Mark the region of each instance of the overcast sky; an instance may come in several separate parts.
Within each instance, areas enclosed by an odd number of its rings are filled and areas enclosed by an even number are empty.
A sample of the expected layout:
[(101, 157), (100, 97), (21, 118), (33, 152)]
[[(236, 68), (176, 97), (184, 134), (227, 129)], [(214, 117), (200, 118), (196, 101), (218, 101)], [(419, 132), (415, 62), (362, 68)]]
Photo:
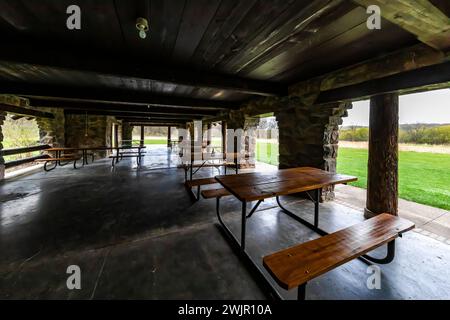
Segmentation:
[[(400, 124), (429, 123), (450, 123), (450, 89), (445, 89), (443, 90), (439, 90), (421, 93), (406, 95), (400, 97)], [(353, 102), (353, 109), (348, 111), (349, 117), (343, 118), (344, 122), (343, 125), (346, 126), (352, 125), (369, 126), (369, 101)]]

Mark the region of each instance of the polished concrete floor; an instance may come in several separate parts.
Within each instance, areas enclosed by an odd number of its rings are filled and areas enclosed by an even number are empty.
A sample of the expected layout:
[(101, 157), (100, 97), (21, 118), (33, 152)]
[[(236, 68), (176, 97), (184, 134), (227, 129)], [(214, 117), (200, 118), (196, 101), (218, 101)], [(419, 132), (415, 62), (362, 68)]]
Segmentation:
[[(40, 172), (6, 181), (0, 185), (0, 299), (108, 299), (112, 298), (139, 299), (262, 299), (266, 297), (254, 276), (236, 256), (217, 226), (214, 200), (192, 201), (183, 185), (184, 171), (176, 168), (177, 158), (163, 148), (149, 148), (143, 167), (138, 170), (132, 160), (124, 160), (112, 171), (108, 160), (101, 160), (75, 171), (68, 165), (48, 173)], [(392, 264), (381, 266), (381, 290), (367, 289), (367, 266), (358, 260), (350, 262), (310, 282), (307, 291), (307, 299), (450, 299), (450, 246), (415, 232), (409, 232), (397, 241), (397, 256)], [(279, 211), (273, 201), (266, 201), (248, 222), (247, 247), (254, 260), (261, 264), (264, 255), (318, 236)], [(332, 232), (363, 220), (361, 213), (353, 208), (333, 202), (321, 204), (321, 227)], [(222, 201), (225, 219), (239, 235), (239, 203), (230, 196)], [(293, 197), (284, 199), (290, 209), (310, 220), (313, 210), (312, 203)], [(78, 265), (81, 270), (81, 290), (69, 290), (65, 284), (68, 276), (66, 272), (68, 265)], [(218, 170), (206, 169), (200, 173), (204, 176), (216, 175)], [(280, 291), (288, 299), (295, 299), (295, 292)], [(383, 249), (373, 254), (383, 255)]]

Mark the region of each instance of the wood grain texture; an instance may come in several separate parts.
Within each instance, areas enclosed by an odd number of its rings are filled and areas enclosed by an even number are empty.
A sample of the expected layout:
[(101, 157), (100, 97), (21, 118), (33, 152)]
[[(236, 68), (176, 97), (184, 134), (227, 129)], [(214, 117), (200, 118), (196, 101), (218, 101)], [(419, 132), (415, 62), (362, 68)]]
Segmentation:
[(309, 167), (303, 167), (299, 168), (295, 168), (279, 170), (268, 173), (259, 173), (259, 172), (235, 175), (223, 176), (217, 176), (216, 180), (241, 201), (253, 201), (260, 200), (277, 196), (298, 193), (322, 188), (331, 185), (356, 181), (356, 177), (330, 173), (326, 171)]
[(287, 290), (294, 288), (315, 278), (339, 266), (371, 251), (380, 246), (396, 239), (401, 234), (414, 228), (414, 224), (407, 220), (387, 214), (382, 214), (375, 217), (342, 230), (270, 255), (263, 258), (263, 265), (269, 272), (281, 287)]

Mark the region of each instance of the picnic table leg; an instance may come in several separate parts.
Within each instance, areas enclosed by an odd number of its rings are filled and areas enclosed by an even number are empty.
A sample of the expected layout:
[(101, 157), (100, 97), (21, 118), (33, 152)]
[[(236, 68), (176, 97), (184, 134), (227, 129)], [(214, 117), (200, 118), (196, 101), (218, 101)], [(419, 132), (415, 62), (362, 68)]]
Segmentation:
[(241, 225), (241, 250), (244, 251), (245, 251), (245, 247), (246, 227), (246, 218), (247, 220), (246, 208), (247, 204), (246, 201), (243, 201), (242, 204), (242, 215), (241, 220), (242, 218)]
[(298, 288), (298, 295), (297, 299), (300, 300), (305, 300), (306, 298), (306, 287), (307, 283), (305, 283), (301, 285)]
[(315, 197), (314, 202), (315, 206), (314, 221), (314, 225), (317, 229), (318, 228), (319, 222), (319, 209), (320, 197), (321, 189), (316, 189), (315, 192)]

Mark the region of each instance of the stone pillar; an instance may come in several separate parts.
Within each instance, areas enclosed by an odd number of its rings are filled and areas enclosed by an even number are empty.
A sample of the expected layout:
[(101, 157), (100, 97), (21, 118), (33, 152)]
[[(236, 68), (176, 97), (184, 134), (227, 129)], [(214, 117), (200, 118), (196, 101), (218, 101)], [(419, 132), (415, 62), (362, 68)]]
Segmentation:
[[(65, 141), (67, 147), (81, 148), (84, 147), (94, 147), (111, 146), (111, 130), (113, 121), (111, 117), (104, 116), (84, 115), (66, 115), (65, 122)], [(99, 157), (107, 156), (105, 151), (96, 151), (95, 154)]]
[(374, 96), (371, 98), (370, 107), (369, 136), (369, 152), (368, 167), (367, 196), (365, 217), (369, 218), (375, 215), (383, 213), (398, 214), (398, 147), (399, 113), (399, 97), (397, 93)]
[[(256, 146), (256, 129), (259, 123), (259, 118), (255, 117), (249, 117), (237, 110), (229, 112), (229, 117), (227, 121), (227, 152), (244, 152), (244, 159), (241, 159), (240, 168), (255, 168)], [(230, 130), (243, 130), (243, 138), (240, 142), (236, 140), (236, 136), (231, 135)], [(230, 146), (234, 146), (231, 149)]]
[(122, 141), (122, 145), (124, 140), (125, 142), (126, 140), (126, 144), (133, 143), (129, 141), (132, 140), (132, 136), (133, 126), (132, 126), (127, 122), (122, 122), (122, 135), (121, 137)]
[[(2, 131), (2, 126), (6, 118), (6, 112), (0, 112), (0, 150), (4, 149), (3, 148), (3, 139), (4, 137)], [(0, 155), (0, 180), (3, 180), (5, 175), (5, 162), (3, 156)]]
[[(342, 124), (342, 117), (347, 115), (347, 110), (352, 107), (352, 103), (338, 103), (321, 106), (306, 106), (298, 99), (292, 99), (286, 109), (276, 113), (279, 130), (279, 166), (281, 169), (286, 168), (309, 166), (332, 172), (336, 172), (336, 161), (338, 149), (339, 131), (339, 125)], [(323, 190), (322, 195), (322, 200), (332, 200), (334, 197), (334, 189), (331, 187)]]
[(65, 147), (65, 117), (63, 109), (59, 108), (40, 108), (40, 110), (54, 114), (54, 119), (42, 118), (36, 118), (36, 122), (38, 126), (39, 130), (40, 139), (40, 143), (49, 145), (53, 147)]

